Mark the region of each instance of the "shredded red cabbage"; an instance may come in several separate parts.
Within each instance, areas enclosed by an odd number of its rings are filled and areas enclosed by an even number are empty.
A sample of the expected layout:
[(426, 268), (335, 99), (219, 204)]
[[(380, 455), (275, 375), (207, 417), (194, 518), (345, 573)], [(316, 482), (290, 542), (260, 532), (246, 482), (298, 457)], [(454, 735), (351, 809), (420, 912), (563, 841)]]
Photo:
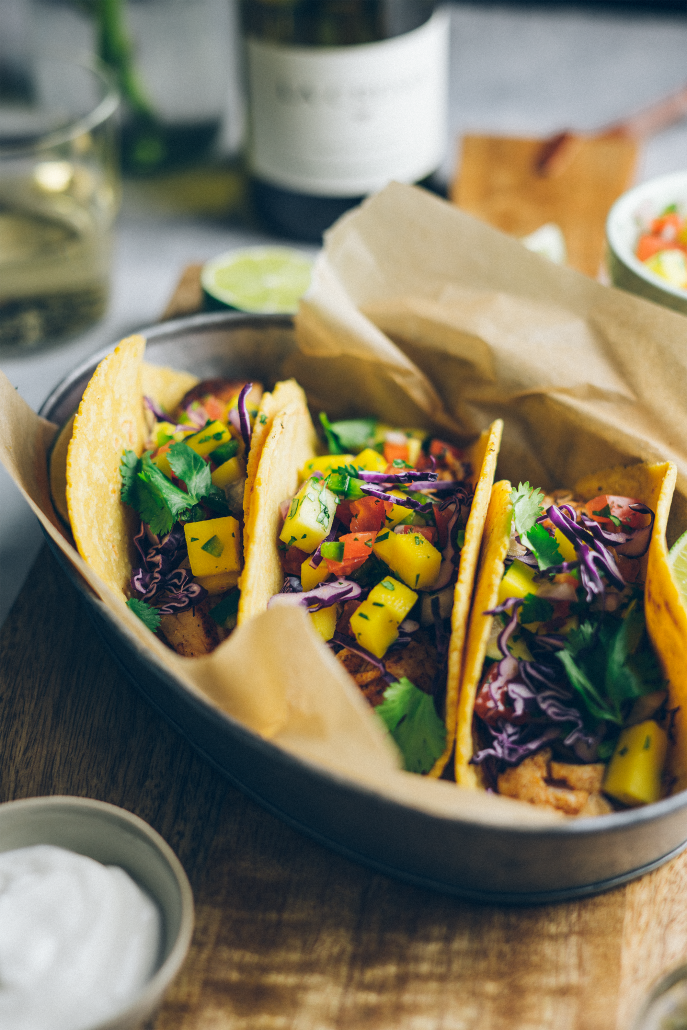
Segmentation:
[(147, 527), (141, 522), (141, 528), (134, 538), (136, 546), (143, 560), (143, 566), (133, 571), (130, 583), (132, 591), (138, 598), (150, 603), (163, 598), (163, 605), (158, 609), (162, 615), (183, 611), (195, 606), (208, 594), (200, 584), (194, 582), (188, 569), (177, 567), (186, 555), (185, 533), (178, 523), (163, 539), (154, 538), (157, 542), (144, 549), (144, 542)]
[(311, 613), (332, 605), (359, 597), (362, 591), (359, 585), (348, 579), (338, 579), (334, 581), (321, 584), (312, 590), (298, 593), (290, 592), (273, 595), (268, 603), (268, 607), (282, 604), (301, 606), (306, 607)]
[(157, 421), (164, 422), (172, 422), (171, 418), (161, 409), (151, 397), (144, 395), (144, 403), (154, 416)]
[(546, 571), (553, 573), (569, 570), (577, 565), (579, 569), (580, 580), (585, 592), (587, 603), (595, 596), (603, 596), (605, 592), (605, 584), (601, 574), (615, 587), (622, 590), (625, 585), (614, 558), (605, 543), (587, 527), (576, 522), (574, 510), (569, 505), (553, 506), (548, 507), (546, 515), (555, 527), (559, 529), (575, 548), (578, 559), (577, 563), (564, 563), (564, 566), (554, 566)]
[(386, 681), (390, 683), (395, 681), (396, 678), (387, 672), (383, 661), (358, 644), (356, 640), (341, 633), (336, 631), (328, 643), (348, 650), (362, 658), (378, 669)]
[(635, 528), (624, 526), (611, 530), (590, 517), (584, 511), (579, 515), (583, 525), (593, 535), (595, 539), (606, 545), (614, 547), (618, 554), (634, 558), (642, 557), (648, 549), (655, 518), (654, 512), (647, 506), (639, 502), (628, 506), (631, 510), (651, 516), (648, 526)]
[(247, 452), (250, 448), (251, 436), (252, 432), (250, 418), (247, 407), (247, 397), (253, 387), (253, 383), (248, 383), (241, 389), (237, 403), (237, 407), (239, 418), (239, 427)]
[(458, 495), (441, 505), (441, 510), (446, 510), (451, 504), (455, 505), (447, 526), (447, 542), (442, 551), (442, 560), (437, 578), (432, 587), (432, 591), (437, 591), (448, 585), (455, 573), (460, 551), (456, 548), (455, 535), (455, 530), (461, 511), (462, 502)]
[(146, 525), (142, 522), (139, 531), (134, 537), (134, 541), (143, 561), (143, 566), (133, 571), (131, 582), (132, 591), (142, 600), (149, 601), (158, 593), (166, 588), (169, 577), (186, 555), (186, 544), (183, 528), (178, 524), (161, 540), (156, 537), (157, 542), (148, 547), (143, 546), (146, 535)]
[(414, 511), (427, 511), (431, 510), (432, 505), (431, 501), (424, 503), (418, 501), (408, 496), (401, 496), (391, 495), (375, 485), (364, 483), (359, 487), (363, 493), (381, 500), (393, 503), (393, 504), (408, 508)]
[(438, 477), (436, 472), (424, 470), (416, 470), (412, 469), (397, 473), (377, 472), (362, 470), (356, 470), (356, 478), (372, 484), (407, 484), (411, 483), (415, 484), (421, 481), (426, 481), (429, 483), (434, 483)]
[(187, 570), (177, 570), (185, 574), (185, 578), (180, 589), (172, 593), (164, 598), (164, 603), (157, 609), (160, 614), (175, 614), (196, 606), (207, 596), (207, 591), (199, 584), (191, 580)]
[[(525, 602), (521, 599), (511, 598), (486, 614), (510, 613), (509, 619), (498, 637), (497, 643), (503, 657), (485, 683), (493, 706), (491, 716), (480, 720), (492, 738), (491, 745), (478, 752), (471, 761), (478, 765), (488, 758), (497, 759), (510, 765), (516, 764), (548, 741), (559, 739), (587, 761), (593, 760), (600, 738), (585, 732), (584, 721), (575, 704), (574, 692), (561, 679), (561, 666), (550, 661), (563, 644), (563, 638), (556, 635), (535, 639), (543, 645), (538, 659), (529, 661), (515, 658), (508, 649), (508, 642), (517, 625), (518, 609)], [(541, 733), (541, 725), (544, 720), (554, 724)]]

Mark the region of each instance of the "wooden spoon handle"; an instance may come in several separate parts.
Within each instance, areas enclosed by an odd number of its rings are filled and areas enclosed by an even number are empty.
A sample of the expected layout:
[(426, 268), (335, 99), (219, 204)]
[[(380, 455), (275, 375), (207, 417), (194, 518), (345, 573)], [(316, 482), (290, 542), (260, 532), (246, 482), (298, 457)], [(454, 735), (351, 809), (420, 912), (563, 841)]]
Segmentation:
[[(670, 125), (687, 117), (687, 85), (677, 92), (666, 97), (632, 115), (611, 124), (593, 134), (593, 138), (626, 137), (642, 140), (649, 138)], [(570, 163), (585, 137), (570, 131), (564, 131), (556, 134), (544, 142), (535, 160), (535, 171), (538, 175), (551, 177), (560, 174)]]

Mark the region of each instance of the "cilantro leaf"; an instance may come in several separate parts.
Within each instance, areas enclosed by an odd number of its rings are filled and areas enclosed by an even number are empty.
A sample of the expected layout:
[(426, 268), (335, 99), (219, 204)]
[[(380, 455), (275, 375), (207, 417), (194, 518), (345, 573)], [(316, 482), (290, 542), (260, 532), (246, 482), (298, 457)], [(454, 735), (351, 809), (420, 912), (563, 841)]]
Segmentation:
[(130, 450), (125, 450), (120, 462), (120, 474), (122, 479), (121, 496), (122, 501), (137, 509), (137, 489), (138, 483), (137, 478), (137, 474), (140, 470), (140, 460), (134, 452)]
[(562, 564), (563, 558), (559, 551), (557, 541), (543, 525), (535, 523), (526, 535), (527, 542), (536, 557), (540, 569), (544, 570), (550, 567)]
[(511, 491), (510, 498), (513, 508), (513, 518), (516, 530), (521, 538), (525, 537), (536, 523), (536, 519), (545, 513), (542, 504), (544, 497), (543, 492), (538, 488), (530, 487), (528, 482), (524, 483), (520, 482), (518, 488)]
[(563, 665), (572, 686), (580, 696), (588, 712), (593, 718), (622, 724), (622, 716), (616, 708), (611, 708), (600, 695), (584, 668), (575, 659), (569, 651), (564, 649), (556, 652), (556, 657)]
[(185, 442), (178, 442), (171, 446), (168, 453), (169, 463), (176, 476), (186, 484), (191, 503), (197, 503), (212, 490), (211, 474), (209, 465), (190, 447)]
[[(171, 520), (170, 528), (180, 515), (193, 505), (194, 499), (171, 482), (150, 458), (148, 451), (142, 458), (142, 468), (138, 478), (148, 487), (152, 487), (162, 499), (170, 514)], [(161, 532), (154, 529), (151, 522), (151, 528), (155, 532)], [(147, 521), (142, 513), (143, 520)]]
[(445, 746), (446, 730), (444, 723), (437, 715), (432, 697), (414, 686), (405, 676), (393, 683), (385, 690), (383, 703), (374, 710), (384, 723), (402, 753), (406, 770), (417, 773), (427, 773), (442, 754)]
[(321, 412), (319, 418), (325, 434), (329, 450), (331, 454), (357, 453), (373, 443), (378, 420), (371, 418), (344, 420), (331, 423), (325, 413)]
[(520, 623), (525, 624), (535, 622), (543, 622), (547, 621), (553, 617), (554, 609), (552, 603), (545, 598), (537, 596), (536, 594), (528, 593), (524, 599), (524, 603), (520, 611)]
[(325, 412), (320, 412), (319, 418), (325, 434), (328, 449), (330, 454), (343, 454), (345, 452)]
[(174, 523), (179, 503), (173, 504), (168, 503), (174, 492), (183, 498), (184, 508), (190, 504), (187, 495), (174, 486), (152, 462), (150, 458), (150, 452), (146, 452), (141, 458), (137, 458), (133, 451), (125, 451), (120, 464), (120, 474), (122, 478), (121, 496), (123, 501), (135, 509), (146, 524), (157, 534), (163, 534), (170, 531)]
[(517, 489), (511, 491), (510, 498), (513, 505), (513, 518), (516, 531), (522, 540), (527, 542), (538, 561), (539, 568), (543, 570), (562, 563), (563, 559), (555, 539), (546, 528), (535, 521), (545, 513), (543, 506), (544, 494), (539, 488), (530, 487), (529, 483), (520, 483)]
[(143, 601), (135, 598), (130, 598), (126, 603), (128, 608), (154, 633), (159, 627), (161, 619), (160, 615), (157, 609)]
[(214, 607), (210, 611), (211, 618), (219, 625), (224, 625), (230, 617), (237, 614), (240, 597), (240, 590), (234, 589)]
[(644, 614), (635, 600), (628, 608), (625, 617), (609, 642), (606, 675), (606, 693), (619, 706), (625, 701), (633, 699), (663, 688), (664, 680), (660, 667), (646, 635)]

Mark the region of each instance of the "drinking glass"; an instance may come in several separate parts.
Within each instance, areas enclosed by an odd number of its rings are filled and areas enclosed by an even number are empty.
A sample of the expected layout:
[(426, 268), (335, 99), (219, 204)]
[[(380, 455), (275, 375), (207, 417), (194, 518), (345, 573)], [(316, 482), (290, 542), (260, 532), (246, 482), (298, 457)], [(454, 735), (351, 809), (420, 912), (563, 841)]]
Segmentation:
[(41, 347), (67, 338), (89, 327), (104, 315), (109, 297), (114, 224), (120, 201), (117, 112), (120, 98), (108, 72), (95, 66), (45, 60), (34, 64), (26, 89), (12, 99), (0, 99), (0, 350)]

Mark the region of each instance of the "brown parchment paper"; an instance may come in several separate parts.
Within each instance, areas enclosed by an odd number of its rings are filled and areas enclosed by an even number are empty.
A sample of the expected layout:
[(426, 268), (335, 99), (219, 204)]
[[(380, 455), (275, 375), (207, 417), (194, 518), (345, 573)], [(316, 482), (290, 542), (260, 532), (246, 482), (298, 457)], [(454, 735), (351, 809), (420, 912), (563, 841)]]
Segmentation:
[[(604, 286), (530, 253), (518, 243), (421, 190), (393, 184), (340, 221), (329, 233), (317, 263), (312, 287), (296, 318), (297, 346), (275, 371), (275, 378), (295, 377), (305, 389), (313, 409), (325, 408), (332, 417), (374, 413), (393, 424), (422, 426), (469, 441), (497, 417), (506, 420), (497, 477), (529, 479), (545, 487), (569, 484), (582, 475), (617, 462), (661, 458), (675, 460), (680, 474), (670, 529), (673, 536), (687, 526), (687, 456), (684, 405), (687, 389), (687, 319)], [(0, 372), (0, 456), (48, 534), (100, 600), (119, 619), (124, 633), (198, 696), (291, 753), (424, 811), (498, 825), (544, 825), (560, 817), (512, 800), (405, 773), (377, 718), (301, 610), (271, 609), (241, 626), (207, 658), (183, 659), (156, 639), (80, 558), (52, 510), (47, 479), (47, 452), (57, 428), (37, 417)]]

